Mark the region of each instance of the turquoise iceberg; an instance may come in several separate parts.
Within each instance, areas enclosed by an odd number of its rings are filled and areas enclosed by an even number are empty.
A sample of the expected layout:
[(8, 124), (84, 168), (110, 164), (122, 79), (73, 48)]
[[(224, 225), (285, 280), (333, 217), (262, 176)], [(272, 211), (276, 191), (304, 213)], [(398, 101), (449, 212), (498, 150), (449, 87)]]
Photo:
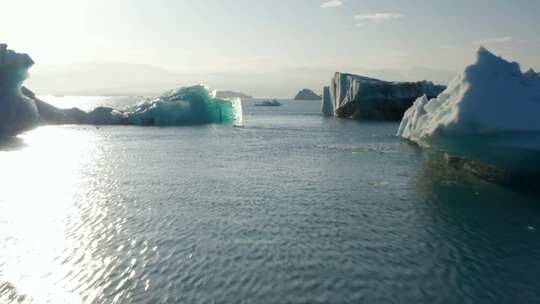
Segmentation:
[(225, 99), (217, 99), (215, 92), (203, 85), (196, 85), (198, 86), (185, 87), (170, 91), (152, 100), (146, 101), (126, 110), (125, 112), (119, 112), (118, 115), (123, 115), (130, 124), (144, 126), (152, 125), (161, 126), (193, 125), (206, 124), (226, 123), (241, 124), (242, 119), (241, 102), (240, 98)]

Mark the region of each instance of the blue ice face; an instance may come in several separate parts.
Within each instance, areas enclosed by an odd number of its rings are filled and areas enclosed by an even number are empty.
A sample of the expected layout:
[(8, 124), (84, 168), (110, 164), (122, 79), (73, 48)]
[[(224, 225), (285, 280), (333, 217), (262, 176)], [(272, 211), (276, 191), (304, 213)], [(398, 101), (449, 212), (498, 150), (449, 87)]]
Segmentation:
[(14, 136), (33, 127), (38, 123), (39, 115), (34, 101), (22, 95), (21, 90), (22, 82), (26, 79), (28, 75), (26, 67), (9, 66), (0, 66), (0, 137)]
[(27, 68), (18, 67), (14, 66), (7, 66), (1, 67), (0, 65), (0, 92), (7, 94), (18, 94), (22, 83), (28, 76)]
[(137, 125), (172, 126), (179, 125), (193, 125), (219, 123), (232, 123), (238, 116), (236, 108), (233, 105), (233, 101), (215, 99), (207, 88), (201, 85), (196, 86), (187, 87), (167, 92), (154, 100), (142, 103), (131, 109), (127, 113), (128, 119), (132, 124)]

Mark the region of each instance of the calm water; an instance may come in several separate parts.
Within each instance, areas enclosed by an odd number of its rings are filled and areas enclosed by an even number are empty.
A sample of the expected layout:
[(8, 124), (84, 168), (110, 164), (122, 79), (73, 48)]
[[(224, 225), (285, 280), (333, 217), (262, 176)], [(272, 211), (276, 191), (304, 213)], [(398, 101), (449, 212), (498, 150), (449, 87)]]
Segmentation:
[(420, 150), (395, 138), (397, 123), (365, 123), (320, 117), (318, 102), (287, 102), (280, 108), (253, 107), (253, 101), (245, 104), (245, 127), (214, 126), (167, 128), (65, 126), (40, 128), (0, 145), (0, 303), (540, 303), (540, 198), (478, 180), (425, 156)]

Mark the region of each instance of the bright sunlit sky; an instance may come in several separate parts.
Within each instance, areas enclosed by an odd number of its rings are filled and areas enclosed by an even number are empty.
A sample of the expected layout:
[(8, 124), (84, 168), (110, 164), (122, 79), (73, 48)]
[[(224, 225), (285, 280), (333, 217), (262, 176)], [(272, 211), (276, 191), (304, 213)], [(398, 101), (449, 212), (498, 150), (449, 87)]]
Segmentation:
[(46, 0), (0, 0), (0, 40), (7, 42), (12, 49), (29, 53), (38, 64), (64, 64), (76, 62), (117, 62), (145, 64), (178, 72), (259, 72), (263, 70), (312, 69), (349, 69), (358, 68), (373, 69), (424, 67), (457, 71), (472, 59), (474, 49), (482, 45), (512, 60), (517, 60), (527, 67), (540, 67), (540, 0), (331, 0)]

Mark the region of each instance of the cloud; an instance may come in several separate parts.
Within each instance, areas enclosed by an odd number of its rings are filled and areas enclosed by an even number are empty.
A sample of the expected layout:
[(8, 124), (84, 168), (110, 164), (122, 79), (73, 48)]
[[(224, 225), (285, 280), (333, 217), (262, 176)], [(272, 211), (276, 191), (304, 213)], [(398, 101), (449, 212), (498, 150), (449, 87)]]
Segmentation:
[(391, 13), (373, 13), (371, 14), (359, 14), (354, 17), (356, 20), (367, 21), (371, 21), (373, 22), (378, 21), (382, 21), (394, 19), (399, 19), (404, 17), (405, 16), (401, 14)]
[(513, 38), (509, 36), (504, 36), (506, 37), (498, 37), (482, 39), (477, 40), (473, 42), (476, 45), (482, 45), (497, 44), (501, 44), (510, 42), (514, 39)]
[(333, 8), (338, 7), (343, 5), (343, 1), (339, 0), (329, 0), (331, 1), (327, 1), (321, 4), (320, 7), (324, 9), (329, 8)]

